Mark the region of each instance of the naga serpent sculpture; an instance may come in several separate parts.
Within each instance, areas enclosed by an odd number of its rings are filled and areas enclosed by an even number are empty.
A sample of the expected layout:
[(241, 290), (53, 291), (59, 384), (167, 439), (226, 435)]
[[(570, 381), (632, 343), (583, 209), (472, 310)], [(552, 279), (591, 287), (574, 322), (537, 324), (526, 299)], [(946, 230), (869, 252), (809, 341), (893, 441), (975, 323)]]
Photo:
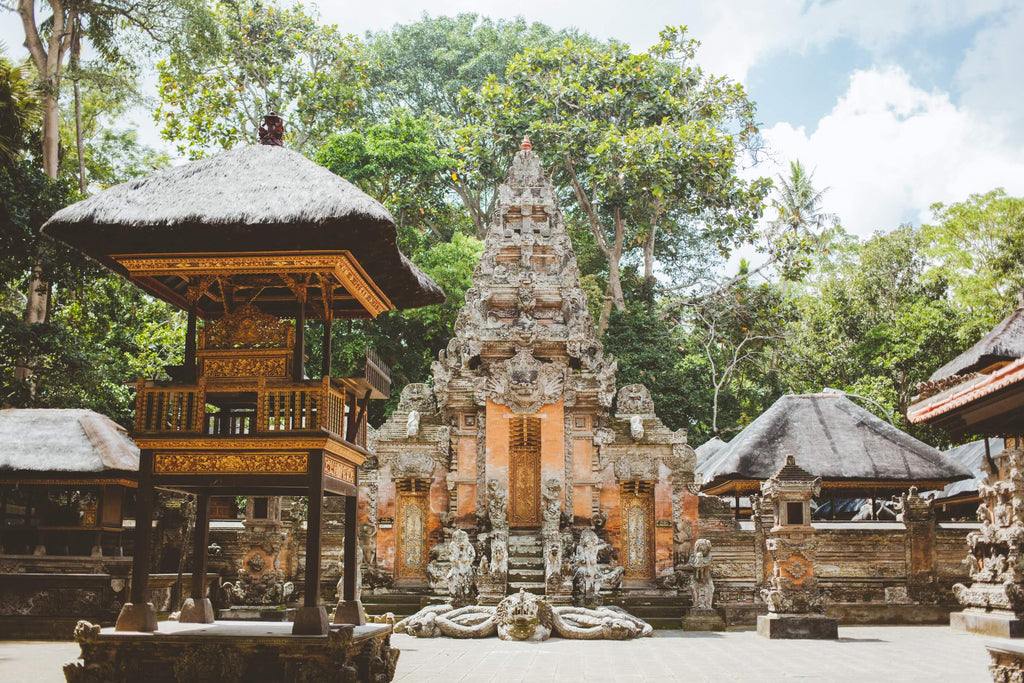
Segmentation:
[(609, 606), (592, 609), (569, 606), (553, 606), (541, 597), (521, 590), (518, 594), (509, 595), (496, 606), (472, 605), (455, 609), (451, 604), (431, 605), (400, 621), (394, 627), (395, 633), (405, 633), (417, 637), (485, 638), (496, 634), (504, 640), (544, 641), (552, 634), (568, 639), (604, 639), (623, 640), (649, 636), (654, 630), (649, 624), (617, 607)]

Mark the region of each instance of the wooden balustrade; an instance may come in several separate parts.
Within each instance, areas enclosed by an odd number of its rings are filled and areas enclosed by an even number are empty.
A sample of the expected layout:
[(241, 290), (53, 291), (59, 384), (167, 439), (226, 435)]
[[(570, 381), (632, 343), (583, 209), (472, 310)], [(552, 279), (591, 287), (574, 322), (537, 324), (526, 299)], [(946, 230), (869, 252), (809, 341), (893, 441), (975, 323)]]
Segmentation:
[[(327, 429), (351, 442), (358, 434), (348, 434), (347, 413), (352, 410), (352, 391), (332, 385), (329, 379), (314, 383), (300, 384), (269, 384), (262, 378), (256, 382), (207, 387), (203, 379), (198, 386), (152, 386), (141, 380), (137, 386), (135, 428), (135, 434), (182, 433), (241, 436)], [(250, 408), (234, 406), (207, 413), (207, 400), (216, 405), (218, 393), (231, 393), (253, 395), (256, 403)]]

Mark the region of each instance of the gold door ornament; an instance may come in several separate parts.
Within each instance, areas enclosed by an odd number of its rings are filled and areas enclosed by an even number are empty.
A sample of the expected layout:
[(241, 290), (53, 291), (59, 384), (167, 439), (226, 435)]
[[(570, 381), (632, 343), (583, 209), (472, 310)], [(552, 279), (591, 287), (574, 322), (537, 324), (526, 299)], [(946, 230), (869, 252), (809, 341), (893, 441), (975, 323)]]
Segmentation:
[(535, 527), (541, 524), (540, 478), (541, 440), (540, 436), (541, 426), (540, 419), (535, 417), (515, 417), (510, 420), (509, 477), (510, 483), (509, 522), (512, 527)]
[(427, 556), (429, 500), (429, 480), (413, 479), (405, 479), (397, 482), (398, 495), (397, 504), (398, 517), (397, 522), (397, 574), (399, 579), (423, 579)]
[(622, 554), (625, 571), (625, 578), (645, 580), (653, 578), (654, 563), (653, 534), (653, 483), (646, 481), (626, 481), (621, 484), (620, 495)]

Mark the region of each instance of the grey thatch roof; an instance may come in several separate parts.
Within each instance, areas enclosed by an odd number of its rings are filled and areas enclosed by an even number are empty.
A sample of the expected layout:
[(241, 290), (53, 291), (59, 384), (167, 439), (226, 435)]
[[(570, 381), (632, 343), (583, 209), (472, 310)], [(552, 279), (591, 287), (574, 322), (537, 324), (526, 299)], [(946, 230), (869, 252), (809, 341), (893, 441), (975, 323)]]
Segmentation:
[(999, 361), (1010, 361), (1024, 357), (1024, 295), (1015, 310), (998, 324), (982, 339), (969, 349), (941, 367), (932, 374), (929, 380), (934, 381), (957, 375), (965, 374), (979, 370)]
[(102, 414), (82, 409), (0, 409), (0, 470), (28, 472), (101, 472), (111, 470), (137, 472), (139, 465), (139, 450), (128, 437), (124, 429)]
[(444, 292), (398, 250), (394, 218), (380, 203), (343, 179), (296, 152), (278, 146), (252, 145), (237, 148), (124, 183), (58, 211), (43, 227), (43, 232), (84, 252), (118, 272), (122, 270), (108, 257), (112, 254), (149, 254), (215, 252), (287, 252), (321, 250), (349, 250), (398, 309), (444, 302)]
[(917, 440), (857, 405), (841, 394), (785, 395), (729, 442), (703, 473), (704, 490), (717, 488), (731, 481), (764, 481), (777, 472), (791, 453), (802, 467), (815, 476), (821, 476), (825, 482), (878, 483), (896, 487), (917, 482), (953, 481), (971, 477), (967, 469), (933, 448)]
[(697, 457), (695, 471), (699, 472), (703, 472), (705, 467), (709, 465), (727, 444), (718, 437), (714, 437), (696, 448), (695, 451)]
[[(988, 470), (985, 460), (985, 439), (978, 440), (947, 450), (945, 454), (972, 472), (972, 478), (952, 483), (946, 486), (938, 496), (937, 500), (948, 499), (956, 496), (977, 494), (979, 482), (987, 476)], [(993, 458), (1002, 452), (1004, 445), (1003, 439), (989, 438), (989, 451)]]

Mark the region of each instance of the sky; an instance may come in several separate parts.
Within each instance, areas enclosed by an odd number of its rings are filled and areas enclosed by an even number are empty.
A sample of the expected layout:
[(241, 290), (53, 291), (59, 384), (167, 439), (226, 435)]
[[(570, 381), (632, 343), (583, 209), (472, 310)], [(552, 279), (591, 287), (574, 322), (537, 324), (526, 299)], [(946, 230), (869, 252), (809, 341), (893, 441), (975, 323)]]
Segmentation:
[[(688, 25), (690, 35), (702, 43), (695, 59), (707, 72), (740, 81), (757, 104), (760, 128), (769, 150), (768, 158), (743, 172), (747, 175), (776, 177), (797, 159), (813, 171), (815, 187), (825, 189), (824, 210), (837, 214), (846, 230), (863, 237), (907, 223), (929, 222), (933, 202), (953, 203), (1000, 186), (1013, 195), (1024, 195), (1024, 89), (1019, 70), (1024, 64), (1024, 3), (1017, 0), (631, 0), (575, 0), (520, 0), (514, 3), (477, 0), (350, 2), (322, 0), (304, 4), (317, 6), (324, 21), (359, 35), (418, 20), (424, 12), (434, 16), (473, 12), (497, 18), (519, 16), (558, 28), (573, 26), (600, 38), (616, 38), (641, 51), (654, 44), (665, 25)], [(23, 37), (17, 15), (0, 10), (0, 35), (9, 55), (20, 55)], [(159, 144), (153, 122), (138, 115), (141, 137), (151, 144)]]

